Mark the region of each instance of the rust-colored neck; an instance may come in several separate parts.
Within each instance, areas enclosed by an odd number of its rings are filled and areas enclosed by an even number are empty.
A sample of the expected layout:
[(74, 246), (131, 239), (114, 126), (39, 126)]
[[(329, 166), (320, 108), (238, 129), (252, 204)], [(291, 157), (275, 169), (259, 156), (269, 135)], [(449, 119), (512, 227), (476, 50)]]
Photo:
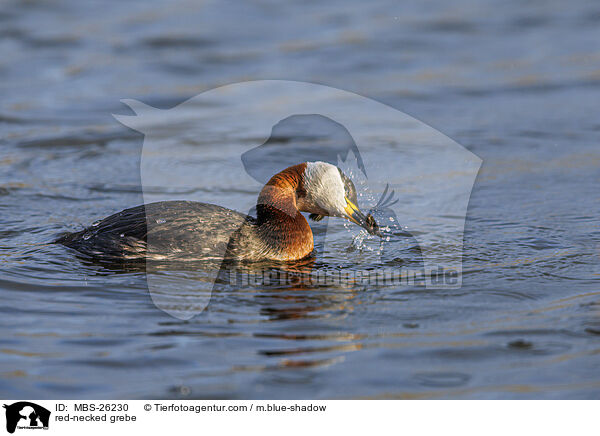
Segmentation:
[(257, 201), (257, 222), (259, 230), (264, 237), (270, 239), (277, 249), (281, 251), (281, 255), (284, 260), (293, 260), (305, 257), (314, 249), (312, 231), (308, 223), (297, 207), (297, 199), (304, 196), (303, 175), (306, 168), (306, 162), (288, 168), (273, 176), (262, 189)]

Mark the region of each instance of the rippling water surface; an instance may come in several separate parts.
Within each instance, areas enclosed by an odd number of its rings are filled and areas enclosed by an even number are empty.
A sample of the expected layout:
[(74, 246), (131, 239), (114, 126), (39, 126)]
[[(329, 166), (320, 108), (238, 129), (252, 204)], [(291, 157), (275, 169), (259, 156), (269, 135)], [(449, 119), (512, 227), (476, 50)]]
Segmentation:
[[(590, 2), (484, 2), (464, 0), (452, 3), (334, 2), (291, 5), (268, 1), (230, 3), (175, 1), (168, 8), (154, 1), (120, 2), (6, 1), (0, 8), (0, 295), (0, 397), (15, 398), (600, 398), (600, 244), (598, 183), (600, 179), (600, 7)], [(140, 159), (143, 137), (113, 120), (111, 113), (131, 114), (118, 100), (133, 97), (164, 110), (214, 86), (251, 79), (289, 79), (320, 83), (372, 97), (405, 112), (443, 132), (483, 159), (469, 205), (465, 234), (463, 287), (455, 290), (429, 290), (419, 286), (308, 287), (295, 285), (222, 289), (214, 293), (207, 310), (187, 322), (168, 316), (152, 303), (144, 274), (134, 270), (116, 270), (82, 261), (64, 247), (46, 244), (62, 231), (78, 229), (119, 210), (141, 203)], [(224, 171), (224, 156), (235, 154), (255, 138), (217, 125), (200, 138), (172, 129), (170, 140), (187, 145), (187, 163), (203, 155), (203, 184), (177, 194), (183, 198), (218, 203), (246, 212), (256, 198), (257, 186), (237, 186), (235, 174)], [(358, 258), (380, 268), (388, 259), (371, 255), (368, 242), (351, 252), (353, 233), (343, 227), (333, 233), (336, 250), (317, 260), (313, 268), (353, 268)], [(388, 257), (419, 263), (419, 253), (406, 244), (396, 245)], [(377, 153), (382, 160), (401, 159), (404, 145), (392, 144)], [(410, 215), (411, 191), (396, 191)], [(156, 185), (154, 195), (173, 194)]]

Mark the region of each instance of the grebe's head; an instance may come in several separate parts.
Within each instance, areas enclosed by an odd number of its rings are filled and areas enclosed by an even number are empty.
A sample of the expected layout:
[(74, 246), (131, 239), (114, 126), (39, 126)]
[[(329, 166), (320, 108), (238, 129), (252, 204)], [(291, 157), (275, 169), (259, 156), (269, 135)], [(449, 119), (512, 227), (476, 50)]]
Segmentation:
[(306, 195), (298, 199), (298, 210), (311, 213), (310, 219), (317, 221), (326, 216), (344, 217), (364, 228), (371, 234), (381, 236), (378, 225), (370, 214), (366, 216), (358, 209), (356, 188), (350, 178), (345, 175), (339, 168), (329, 163), (319, 161), (317, 162), (307, 162), (303, 177), (303, 187)]

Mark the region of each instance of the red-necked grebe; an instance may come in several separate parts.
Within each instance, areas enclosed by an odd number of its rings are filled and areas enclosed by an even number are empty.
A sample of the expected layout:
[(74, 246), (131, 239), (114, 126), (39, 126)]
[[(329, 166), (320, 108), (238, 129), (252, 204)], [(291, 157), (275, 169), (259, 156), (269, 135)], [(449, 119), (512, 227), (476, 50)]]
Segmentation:
[(346, 218), (364, 228), (371, 234), (381, 236), (377, 223), (371, 215), (366, 216), (358, 209), (356, 190), (352, 181), (336, 166), (323, 162), (308, 162), (292, 166), (273, 176), (261, 190), (256, 205), (257, 217), (253, 218), (213, 204), (187, 201), (166, 201), (137, 206), (112, 215), (81, 231), (64, 235), (55, 241), (90, 256), (111, 260), (158, 259), (199, 260), (224, 253), (225, 259), (252, 261), (272, 260), (289, 261), (305, 258), (313, 251), (313, 234), (308, 222), (300, 212), (307, 212), (315, 222), (326, 216)]

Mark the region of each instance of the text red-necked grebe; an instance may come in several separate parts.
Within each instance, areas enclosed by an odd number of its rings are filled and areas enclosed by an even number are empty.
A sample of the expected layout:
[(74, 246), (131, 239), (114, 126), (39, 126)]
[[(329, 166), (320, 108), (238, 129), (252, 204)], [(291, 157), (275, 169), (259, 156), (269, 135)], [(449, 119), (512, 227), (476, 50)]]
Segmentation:
[[(253, 218), (213, 204), (187, 201), (167, 201), (147, 204), (127, 209), (106, 218), (81, 231), (62, 236), (56, 242), (72, 248), (90, 256), (108, 259), (159, 259), (198, 260), (211, 257), (214, 253), (225, 253), (225, 259), (255, 261), (266, 260), (289, 261), (306, 258), (314, 249), (312, 230), (301, 212), (310, 213), (310, 218), (317, 221), (326, 216), (343, 217), (363, 227), (371, 234), (380, 235), (378, 226), (371, 215), (366, 216), (357, 208), (356, 190), (352, 181), (336, 166), (323, 162), (308, 162), (292, 166), (273, 176), (262, 189), (257, 200), (257, 217)], [(152, 251), (147, 249), (151, 239)]]

